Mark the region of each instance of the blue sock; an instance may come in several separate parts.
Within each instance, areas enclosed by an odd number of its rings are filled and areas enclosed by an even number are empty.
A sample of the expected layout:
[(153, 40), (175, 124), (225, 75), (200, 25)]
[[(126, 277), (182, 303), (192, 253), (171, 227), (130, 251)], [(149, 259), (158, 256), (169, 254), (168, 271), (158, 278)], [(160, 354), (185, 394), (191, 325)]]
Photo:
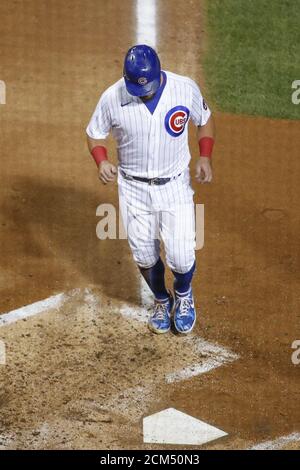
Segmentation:
[(164, 300), (169, 298), (169, 294), (166, 288), (165, 283), (165, 267), (160, 257), (157, 262), (153, 267), (149, 268), (145, 268), (139, 267), (140, 271), (154, 295), (157, 300)]
[(188, 272), (184, 273), (180, 273), (173, 271), (172, 271), (175, 277), (174, 284), (174, 289), (176, 293), (181, 294), (185, 294), (190, 290), (192, 278), (195, 270), (196, 263), (195, 261), (192, 267)]

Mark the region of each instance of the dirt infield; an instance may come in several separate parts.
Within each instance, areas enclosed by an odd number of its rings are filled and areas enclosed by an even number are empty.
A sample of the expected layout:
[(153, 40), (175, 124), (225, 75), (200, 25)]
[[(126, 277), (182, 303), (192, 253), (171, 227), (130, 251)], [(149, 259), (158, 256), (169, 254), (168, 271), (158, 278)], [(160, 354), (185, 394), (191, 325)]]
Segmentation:
[[(0, 312), (5, 313), (61, 292), (78, 291), (62, 308), (0, 328), (0, 337), (7, 346), (7, 365), (0, 365), (0, 448), (155, 448), (142, 442), (141, 417), (172, 406), (226, 431), (229, 436), (202, 448), (245, 448), (300, 431), (299, 390), (299, 367), (291, 363), (292, 341), (300, 339), (299, 322), (299, 235), (300, 122), (234, 116), (216, 112), (217, 142), (214, 159), (214, 183), (210, 186), (196, 186), (195, 201), (205, 204), (205, 248), (197, 253), (198, 266), (194, 286), (199, 319), (194, 337), (224, 347), (239, 358), (207, 373), (167, 384), (163, 377), (199, 357), (186, 341), (172, 335), (167, 338), (153, 337), (143, 322), (135, 322), (119, 314), (123, 305), (135, 310), (140, 307), (140, 280), (125, 240), (96, 240), (96, 208), (101, 202), (117, 204), (116, 184), (103, 188), (97, 180), (96, 169), (86, 149), (85, 127), (101, 91), (121, 76), (123, 52), (135, 41), (135, 19), (134, 2), (85, 0), (81, 1), (36, 0), (11, 2), (3, 0), (0, 5), (0, 34), (2, 50), (0, 76), (7, 86), (7, 103), (0, 106), (1, 183), (0, 188), (1, 221)], [(203, 83), (198, 51), (205, 33), (201, 27), (201, 1), (190, 1), (188, 27), (177, 37), (185, 6), (184, 1), (172, 9), (172, 1), (160, 3), (158, 14), (158, 48), (165, 69), (189, 75)], [(198, 154), (193, 131), (190, 138), (193, 155)], [(191, 46), (186, 55), (181, 46), (187, 40)], [(113, 144), (110, 140), (109, 149), (113, 155)], [(298, 442), (289, 445), (300, 449)]]

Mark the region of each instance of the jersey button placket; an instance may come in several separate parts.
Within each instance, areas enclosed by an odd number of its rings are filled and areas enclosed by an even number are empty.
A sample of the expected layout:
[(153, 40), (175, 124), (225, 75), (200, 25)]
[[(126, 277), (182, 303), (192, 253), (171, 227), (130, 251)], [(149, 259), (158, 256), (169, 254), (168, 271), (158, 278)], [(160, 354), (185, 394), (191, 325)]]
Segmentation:
[(149, 130), (148, 147), (148, 177), (153, 178), (153, 177), (157, 177), (159, 175), (154, 174), (155, 168), (155, 164), (156, 154), (155, 156), (156, 148), (156, 142), (155, 135), (156, 121), (153, 115), (151, 118)]
[[(154, 113), (156, 115), (152, 116), (151, 127), (151, 132), (150, 136), (151, 140), (151, 171), (152, 177), (157, 177), (161, 176), (157, 173), (158, 169), (157, 163), (158, 153), (158, 147), (159, 143), (157, 138), (159, 134), (159, 128), (158, 113)], [(153, 184), (151, 188), (152, 203), (153, 209), (158, 215), (160, 207), (160, 186)]]

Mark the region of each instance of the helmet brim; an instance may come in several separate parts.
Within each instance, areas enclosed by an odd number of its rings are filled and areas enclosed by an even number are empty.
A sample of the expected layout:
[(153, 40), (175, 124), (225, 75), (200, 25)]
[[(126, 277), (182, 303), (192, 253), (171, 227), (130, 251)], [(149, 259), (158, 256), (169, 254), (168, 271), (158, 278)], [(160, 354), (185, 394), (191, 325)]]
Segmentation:
[(140, 97), (150, 95), (155, 93), (159, 87), (160, 85), (160, 77), (144, 85), (137, 84), (130, 81), (125, 77), (124, 77), (126, 88), (129, 94)]

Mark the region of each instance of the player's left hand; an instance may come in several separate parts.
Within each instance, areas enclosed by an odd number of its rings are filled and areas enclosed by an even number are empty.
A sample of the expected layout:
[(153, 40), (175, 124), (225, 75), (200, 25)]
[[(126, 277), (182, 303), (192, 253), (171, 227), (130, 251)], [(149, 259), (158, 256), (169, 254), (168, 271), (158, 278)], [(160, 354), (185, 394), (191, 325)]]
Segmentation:
[(195, 176), (197, 181), (203, 184), (204, 183), (210, 183), (212, 180), (212, 174), (211, 159), (207, 157), (199, 157), (196, 164), (196, 174)]

